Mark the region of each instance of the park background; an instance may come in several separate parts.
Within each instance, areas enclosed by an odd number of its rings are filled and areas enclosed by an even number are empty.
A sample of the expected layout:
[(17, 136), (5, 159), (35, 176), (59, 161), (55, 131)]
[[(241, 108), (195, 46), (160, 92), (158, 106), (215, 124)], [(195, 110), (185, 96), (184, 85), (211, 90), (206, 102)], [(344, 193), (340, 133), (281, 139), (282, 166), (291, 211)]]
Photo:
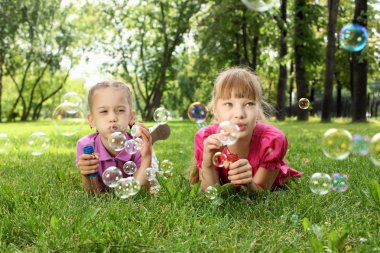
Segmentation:
[[(212, 1), (134, 1), (112, 0), (106, 1), (0, 0), (0, 122), (0, 133), (6, 133), (12, 141), (9, 151), (0, 155), (0, 251), (52, 251), (61, 252), (82, 251), (165, 251), (310, 252), (379, 252), (380, 236), (380, 187), (377, 181), (379, 170), (368, 157), (352, 156), (342, 162), (325, 158), (318, 144), (327, 129), (337, 127), (372, 136), (378, 132), (380, 77), (380, 2), (373, 0), (339, 1), (305, 0), (283, 1), (266, 12), (255, 12), (238, 0)], [(187, 120), (187, 108), (193, 101), (208, 102), (215, 77), (220, 70), (235, 65), (249, 65), (260, 77), (266, 99), (277, 109), (270, 121), (288, 136), (290, 145), (287, 159), (293, 167), (305, 172), (305, 178), (288, 185), (287, 190), (280, 194), (266, 193), (249, 196), (234, 193), (226, 194), (223, 206), (214, 205), (187, 184), (185, 172), (192, 162), (193, 138), (197, 128), (195, 123)], [(76, 140), (91, 130), (86, 128), (68, 138), (55, 131), (50, 118), (65, 93), (75, 91), (84, 98), (89, 87), (104, 78), (123, 80), (130, 86), (137, 98), (134, 103), (140, 119), (151, 125), (154, 110), (162, 105), (172, 113), (172, 135), (169, 140), (158, 143), (155, 149), (160, 160), (171, 159), (176, 166), (173, 178), (161, 181), (163, 188), (158, 197), (143, 193), (122, 202), (111, 193), (99, 198), (83, 192), (74, 160)], [(350, 188), (344, 193), (330, 193), (325, 196), (314, 195), (308, 188), (308, 177), (315, 172), (333, 173), (339, 171), (350, 175)], [(338, 39), (340, 29), (352, 21), (368, 28), (368, 40), (365, 48), (357, 53), (342, 49)], [(51, 147), (44, 155), (34, 157), (30, 155), (25, 144), (26, 138), (35, 131), (42, 131), (51, 137)], [(311, 103), (307, 110), (298, 109), (299, 98), (308, 98)], [(290, 221), (293, 214), (300, 216), (297, 222)]]

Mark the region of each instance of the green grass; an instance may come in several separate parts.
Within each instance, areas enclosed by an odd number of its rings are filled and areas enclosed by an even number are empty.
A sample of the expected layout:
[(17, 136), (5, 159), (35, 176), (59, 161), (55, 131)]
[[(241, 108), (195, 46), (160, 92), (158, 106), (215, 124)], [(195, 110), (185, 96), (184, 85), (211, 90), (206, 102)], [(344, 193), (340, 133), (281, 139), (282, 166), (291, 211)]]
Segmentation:
[[(379, 180), (380, 168), (373, 165), (368, 157), (351, 156), (343, 161), (335, 161), (324, 157), (319, 144), (323, 133), (334, 126), (344, 128), (353, 133), (361, 133), (371, 136), (379, 131), (379, 125), (340, 123), (323, 124), (315, 122), (274, 122), (288, 137), (289, 149), (286, 159), (292, 167), (306, 173), (300, 180), (288, 183), (285, 191), (271, 192), (249, 195), (234, 192), (223, 194), (223, 205), (217, 206), (201, 194), (194, 194), (186, 181), (186, 171), (193, 159), (193, 136), (197, 130), (194, 123), (187, 121), (173, 121), (169, 123), (172, 129), (172, 135), (168, 140), (156, 143), (154, 149), (159, 160), (170, 159), (175, 165), (175, 172), (173, 177), (163, 182), (163, 187), (159, 195), (153, 196), (143, 191), (132, 198), (120, 200), (110, 192), (100, 196), (94, 196), (85, 192), (81, 187), (79, 172), (75, 165), (75, 146), (78, 138), (90, 132), (89, 127), (72, 137), (63, 137), (56, 133), (49, 121), (34, 123), (0, 124), (0, 133), (7, 133), (12, 142), (9, 152), (0, 154), (0, 252), (133, 252), (138, 251), (161, 252), (314, 252), (328, 247), (334, 252), (380, 252), (380, 203), (377, 199), (377, 183), (372, 183), (372, 198), (370, 192), (370, 180)], [(315, 172), (330, 173), (337, 172), (349, 174), (350, 187), (345, 193), (331, 192), (323, 196), (313, 194), (308, 187), (309, 177)], [(33, 157), (28, 153), (25, 140), (34, 131), (43, 131), (52, 138), (50, 149), (44, 155)], [(318, 237), (309, 229), (318, 225), (324, 234)], [(290, 221), (292, 214), (297, 214), (301, 218), (297, 224)], [(302, 163), (303, 158), (310, 159), (307, 164)]]

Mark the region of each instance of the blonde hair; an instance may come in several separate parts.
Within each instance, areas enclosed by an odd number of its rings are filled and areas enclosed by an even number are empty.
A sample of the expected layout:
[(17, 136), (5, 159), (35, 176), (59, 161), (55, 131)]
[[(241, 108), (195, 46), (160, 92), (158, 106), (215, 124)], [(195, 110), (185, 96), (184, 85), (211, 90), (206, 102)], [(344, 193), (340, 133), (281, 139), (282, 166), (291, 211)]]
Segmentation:
[(132, 94), (129, 88), (125, 83), (118, 81), (112, 80), (108, 80), (110, 81), (103, 81), (96, 84), (90, 88), (87, 99), (88, 103), (89, 110), (91, 113), (91, 110), (93, 102), (93, 95), (95, 91), (100, 89), (103, 88), (116, 88), (121, 89), (125, 91), (126, 97), (130, 108), (132, 111)]
[(266, 122), (266, 117), (270, 112), (272, 108), (263, 98), (262, 92), (262, 88), (258, 77), (253, 71), (246, 67), (233, 67), (228, 69), (221, 72), (217, 77), (215, 81), (213, 91), (212, 98), (209, 104), (209, 108), (214, 109), (218, 99), (228, 99), (233, 96), (239, 98), (245, 98), (252, 99), (258, 106), (258, 120)]

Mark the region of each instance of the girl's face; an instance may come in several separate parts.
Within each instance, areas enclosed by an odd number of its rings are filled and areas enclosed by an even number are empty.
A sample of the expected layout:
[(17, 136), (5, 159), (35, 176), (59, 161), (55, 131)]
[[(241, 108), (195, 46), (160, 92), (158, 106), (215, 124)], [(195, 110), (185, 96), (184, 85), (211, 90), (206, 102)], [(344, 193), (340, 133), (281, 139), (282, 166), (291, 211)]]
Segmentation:
[(214, 114), (218, 122), (229, 121), (239, 126), (240, 132), (240, 139), (251, 138), (253, 131), (255, 127), (258, 114), (258, 107), (254, 100), (246, 98), (237, 98), (232, 96), (231, 98), (225, 99), (221, 99), (221, 98), (217, 100), (214, 109)]
[(94, 91), (92, 100), (93, 102), (90, 115), (88, 115), (88, 119), (91, 127), (95, 127), (101, 136), (102, 141), (104, 145), (108, 146), (108, 138), (115, 130), (115, 125), (123, 129), (127, 129), (128, 125), (132, 125), (134, 121), (135, 114), (131, 110), (125, 91), (123, 89), (110, 87), (106, 87)]

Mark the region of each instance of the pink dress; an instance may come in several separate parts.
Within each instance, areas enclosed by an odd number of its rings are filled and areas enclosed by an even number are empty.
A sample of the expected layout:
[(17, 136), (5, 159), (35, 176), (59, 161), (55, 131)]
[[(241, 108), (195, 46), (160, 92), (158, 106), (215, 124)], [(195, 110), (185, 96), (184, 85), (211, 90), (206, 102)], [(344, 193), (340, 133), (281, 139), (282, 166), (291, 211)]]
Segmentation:
[[(288, 146), (288, 142), (286, 136), (278, 129), (270, 125), (259, 122), (258, 121), (252, 135), (248, 157), (247, 159), (252, 167), (252, 172), (254, 176), (260, 167), (269, 170), (279, 169), (279, 172), (272, 186), (282, 187), (289, 178), (294, 177), (300, 177), (303, 173), (289, 167), (284, 160)], [(203, 141), (210, 135), (215, 134), (218, 126), (218, 124), (214, 124), (203, 128), (198, 131), (194, 139), (195, 145), (195, 153), (196, 165), (198, 169), (202, 167), (203, 153)], [(215, 167), (215, 169), (219, 171), (220, 180), (221, 184), (225, 184), (229, 182), (228, 177), (228, 169)], [(222, 152), (227, 154), (227, 150), (224, 148)]]

